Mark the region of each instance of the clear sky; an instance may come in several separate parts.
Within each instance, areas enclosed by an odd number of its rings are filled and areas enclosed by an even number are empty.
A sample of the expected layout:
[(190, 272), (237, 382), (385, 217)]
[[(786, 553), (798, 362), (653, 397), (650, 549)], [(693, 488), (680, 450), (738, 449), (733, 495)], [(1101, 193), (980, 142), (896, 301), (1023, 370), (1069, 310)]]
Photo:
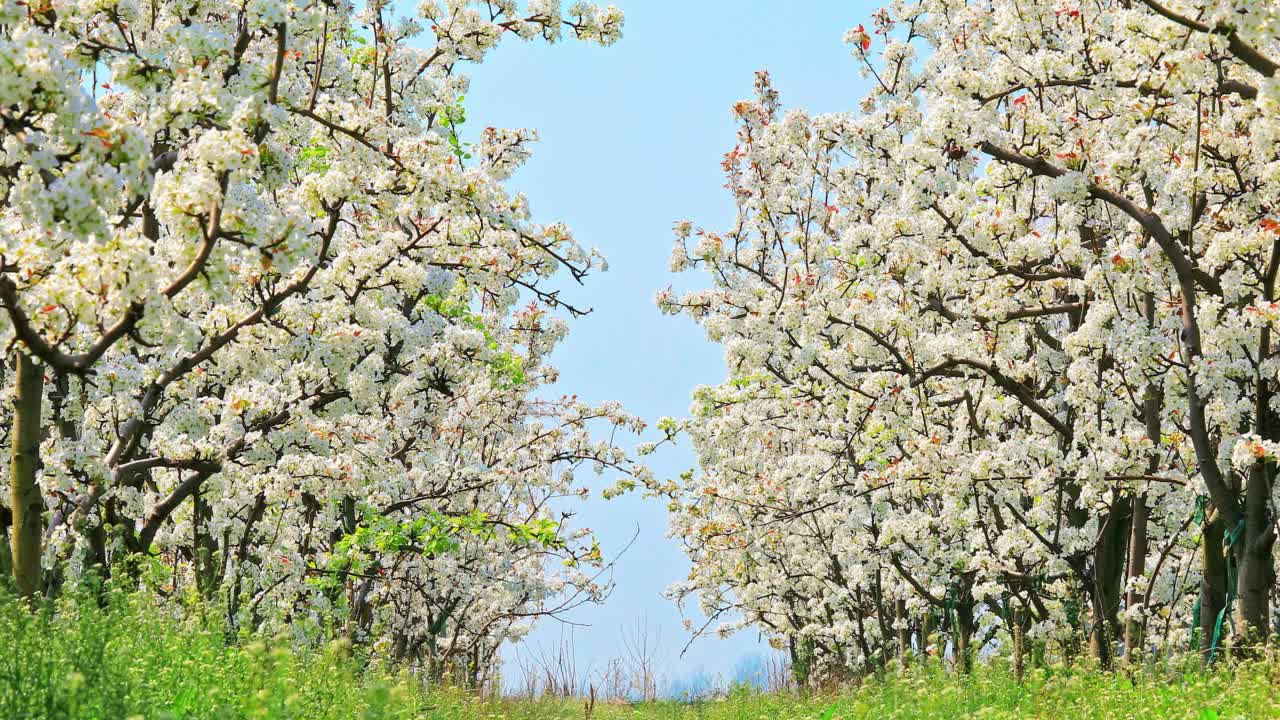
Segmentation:
[[(783, 103), (817, 112), (853, 110), (868, 88), (842, 39), (845, 30), (860, 23), (870, 27), (870, 13), (880, 2), (856, 0), (614, 0), (628, 15), (622, 40), (607, 49), (569, 41), (553, 46), (507, 42), (470, 73), (474, 80), (466, 101), (469, 125), (537, 128), (542, 138), (530, 163), (513, 178), (512, 187), (527, 193), (538, 221), (566, 220), (584, 245), (599, 247), (610, 261), (610, 272), (589, 277), (584, 287), (565, 287), (565, 296), (595, 312), (572, 323), (570, 336), (555, 355), (563, 392), (575, 392), (588, 401), (616, 400), (652, 424), (660, 415), (686, 416), (692, 388), (724, 379), (722, 355), (687, 318), (662, 316), (653, 304), (654, 293), (665, 286), (692, 287), (705, 281), (694, 273), (674, 277), (667, 269), (673, 221), (687, 218), (702, 226), (724, 228), (732, 222), (733, 207), (718, 163), (736, 139), (731, 104), (750, 96), (755, 70), (770, 70)], [(729, 677), (743, 657), (764, 651), (755, 633), (698, 641), (680, 658), (687, 637), (675, 606), (661, 596), (665, 587), (687, 575), (688, 564), (675, 540), (667, 539), (665, 505), (634, 496), (607, 502), (594, 496), (577, 519), (596, 531), (608, 556), (619, 551), (638, 530), (637, 541), (617, 565), (615, 592), (605, 605), (574, 610), (569, 619), (591, 626), (574, 632), (578, 671), (599, 670), (620, 652), (620, 634), (644, 619), (661, 636), (666, 674), (674, 681), (698, 672)], [(669, 478), (696, 464), (688, 444), (649, 456), (658, 477)], [(526, 641), (533, 646), (555, 644), (565, 626), (548, 620)]]

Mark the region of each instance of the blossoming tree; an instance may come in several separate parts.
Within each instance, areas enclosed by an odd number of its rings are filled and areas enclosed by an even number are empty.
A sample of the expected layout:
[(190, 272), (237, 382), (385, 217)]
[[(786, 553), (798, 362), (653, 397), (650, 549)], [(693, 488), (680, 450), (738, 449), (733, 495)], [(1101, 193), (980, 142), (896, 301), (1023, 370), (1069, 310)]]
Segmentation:
[(954, 634), (943, 646), (966, 664), (974, 649), (996, 639), (1022, 660), (1024, 647), (1072, 655), (1084, 640), (1098, 660), (1175, 647), (1194, 635), (1209, 658), (1226, 640), (1243, 650), (1267, 635), (1272, 619), (1276, 418), (1275, 277), (1280, 260), (1278, 9), (1251, 2), (968, 3), (925, 0), (892, 5), (846, 37), (873, 86), (856, 113), (816, 117), (782, 111), (765, 74), (758, 78), (756, 100), (736, 105), (740, 137), (724, 164), (739, 211), (733, 228), (718, 233), (679, 223), (672, 269), (705, 268), (714, 282), (708, 291), (658, 295), (662, 307), (692, 316), (726, 349), (729, 380), (695, 392), (694, 416), (684, 424), (699, 452), (701, 471), (671, 486), (674, 531), (687, 543), (695, 570), (675, 595), (698, 594), (709, 614), (741, 613), (736, 623), (762, 625), (801, 662), (862, 669), (930, 644), (930, 629), (944, 626)]
[(589, 407), (573, 398), (539, 399), (556, 374), (545, 358), (567, 329), (562, 316), (581, 313), (548, 284), (564, 273), (578, 281), (604, 262), (576, 243), (565, 226), (533, 224), (525, 198), (507, 192), (502, 183), (529, 154), (530, 130), (465, 129), (463, 62), (478, 62), (505, 36), (554, 42), (564, 34), (608, 45), (621, 33), (622, 13), (579, 2), (566, 9), (553, 0), (424, 3), (408, 18), (388, 2), (24, 2), (0, 1), (0, 302), (10, 466), (4, 478), (12, 498), (2, 517), (17, 587), (30, 596), (96, 566), (102, 574), (121, 568), (162, 594), (196, 593), (225, 603), (228, 620), (241, 628), (280, 622), (306, 634), (341, 616), (350, 634), (440, 671), (464, 669), (475, 680), (502, 639), (521, 634), (531, 619), (604, 592), (590, 566), (603, 563), (588, 534), (570, 527), (555, 498), (580, 493), (571, 471), (581, 464), (633, 471), (621, 451), (588, 435), (589, 421), (639, 426), (616, 406)]

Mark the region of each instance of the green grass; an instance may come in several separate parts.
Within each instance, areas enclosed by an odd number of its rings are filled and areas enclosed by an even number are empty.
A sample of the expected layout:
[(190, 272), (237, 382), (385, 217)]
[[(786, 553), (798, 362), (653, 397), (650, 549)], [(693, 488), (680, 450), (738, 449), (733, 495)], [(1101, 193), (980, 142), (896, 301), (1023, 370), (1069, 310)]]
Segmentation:
[(123, 598), (104, 611), (86, 603), (60, 603), (56, 610), (32, 614), (9, 600), (0, 599), (0, 718), (102, 720), (181, 718), (335, 718), (430, 718), (425, 696), (413, 682), (378, 669), (362, 668), (338, 642), (315, 652), (291, 652), (284, 643), (255, 641), (228, 647), (219, 624), (170, 617), (139, 600)]
[[(1044, 720), (1182, 718), (1197, 720), (1280, 718), (1280, 698), (1274, 685), (1276, 666), (1259, 663), (1237, 665), (1214, 673), (1159, 673), (1150, 670), (1130, 677), (1087, 669), (1056, 668), (1033, 671), (1020, 686), (1003, 666), (989, 666), (964, 679), (934, 667), (869, 683), (837, 695), (801, 698), (737, 692), (727, 698), (694, 705), (664, 703), (641, 706), (597, 707), (595, 717), (604, 720), (758, 720), (947, 719), (960, 718), (985, 719), (1032, 718)], [(583, 718), (582, 703), (519, 702), (485, 703), (458, 701), (436, 717), (464, 720), (475, 718), (508, 718), (519, 720)]]
[[(487, 701), (459, 692), (429, 692), (409, 677), (359, 663), (340, 642), (312, 652), (288, 650), (283, 643), (255, 641), (228, 646), (217, 623), (170, 617), (137, 599), (119, 599), (107, 610), (67, 602), (34, 615), (10, 600), (0, 599), (0, 718), (9, 719), (239, 718), (473, 720), (564, 720), (584, 718), (582, 701)], [(1058, 666), (1030, 671), (1023, 684), (1016, 683), (999, 662), (964, 678), (934, 666), (874, 680), (836, 694), (799, 697), (736, 691), (727, 697), (698, 703), (598, 704), (592, 717), (602, 720), (849, 720), (855, 718), (1188, 718), (1194, 720), (1280, 718), (1280, 664), (1256, 662), (1225, 666), (1209, 674), (1191, 664), (1154, 667), (1130, 674)]]

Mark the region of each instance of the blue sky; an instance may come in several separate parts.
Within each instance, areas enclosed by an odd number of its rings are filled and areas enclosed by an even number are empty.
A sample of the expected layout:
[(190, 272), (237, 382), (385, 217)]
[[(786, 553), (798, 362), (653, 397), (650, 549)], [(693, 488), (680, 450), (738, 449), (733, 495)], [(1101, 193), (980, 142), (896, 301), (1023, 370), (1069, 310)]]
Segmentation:
[[(694, 386), (719, 382), (725, 376), (721, 353), (689, 319), (662, 316), (653, 304), (653, 293), (666, 286), (693, 287), (705, 282), (695, 274), (673, 276), (667, 268), (673, 221), (687, 218), (704, 227), (728, 227), (734, 210), (718, 163), (736, 138), (731, 104), (750, 95), (755, 70), (769, 69), (784, 104), (821, 112), (853, 110), (868, 88), (842, 39), (845, 30), (868, 19), (877, 2), (813, 0), (615, 0), (627, 15), (623, 39), (607, 49), (570, 41), (553, 46), (506, 42), (482, 65), (469, 70), (474, 82), (467, 98), (469, 125), (537, 128), (542, 138), (530, 163), (513, 178), (512, 187), (527, 193), (538, 221), (566, 220), (584, 245), (600, 247), (611, 264), (609, 272), (589, 277), (584, 287), (565, 287), (564, 295), (595, 312), (573, 323), (571, 333), (554, 358), (562, 372), (560, 389), (593, 401), (616, 400), (651, 423), (662, 415), (685, 416)], [(621, 633), (643, 620), (661, 636), (666, 673), (674, 680), (700, 672), (730, 677), (743, 658), (763, 650), (755, 633), (698, 641), (679, 659), (687, 638), (677, 609), (661, 596), (664, 588), (685, 576), (689, 567), (676, 541), (666, 538), (665, 506), (634, 496), (608, 501), (593, 497), (576, 519), (596, 531), (607, 554), (618, 552), (638, 530), (638, 539), (617, 565), (615, 592), (605, 605), (578, 608), (568, 618), (591, 626), (575, 631), (578, 670), (599, 669), (620, 653)], [(649, 457), (659, 477), (672, 477), (696, 463), (688, 444)], [(534, 647), (556, 643), (564, 626), (546, 621), (528, 641)]]

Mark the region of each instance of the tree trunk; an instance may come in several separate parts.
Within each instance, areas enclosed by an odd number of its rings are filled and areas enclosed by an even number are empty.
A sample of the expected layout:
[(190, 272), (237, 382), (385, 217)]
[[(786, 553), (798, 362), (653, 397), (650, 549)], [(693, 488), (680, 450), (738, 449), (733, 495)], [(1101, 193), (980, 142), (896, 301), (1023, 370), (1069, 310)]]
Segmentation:
[(1039, 638), (1032, 642), (1031, 651), (1031, 656), (1032, 666), (1036, 668), (1043, 668), (1046, 664), (1048, 645), (1047, 641), (1041, 638)]
[[(1138, 594), (1133, 587), (1135, 580), (1144, 576), (1146, 571), (1146, 557), (1149, 550), (1148, 524), (1149, 511), (1145, 490), (1134, 498), (1129, 545), (1125, 606), (1127, 613), (1140, 603)], [(1146, 434), (1152, 446), (1148, 459), (1147, 470), (1148, 475), (1155, 475), (1160, 467), (1162, 438), (1162, 396), (1161, 387), (1154, 383), (1149, 383), (1144, 390), (1143, 412)], [(1127, 666), (1136, 660), (1144, 641), (1143, 632), (1146, 623), (1133, 616), (1125, 621), (1124, 636), (1124, 661)], [(1144, 296), (1144, 313), (1148, 327), (1155, 327), (1155, 301), (1153, 293), (1147, 292)]]
[[(1082, 645), (1088, 640), (1088, 631), (1085, 625), (1084, 608), (1088, 606), (1093, 592), (1088, 583), (1074, 588), (1064, 603), (1066, 624), (1070, 628), (1070, 632), (1064, 635), (1060, 641), (1061, 654), (1064, 664), (1069, 667), (1074, 664), (1081, 652)], [(1075, 574), (1080, 575), (1078, 569)]]
[(43, 398), (43, 370), (25, 353), (19, 349), (15, 354), (17, 365), (11, 434), (12, 445), (10, 479), (13, 522), (11, 539), (13, 572), (16, 588), (21, 597), (32, 598), (38, 593), (42, 580), (41, 565), (44, 504), (37, 478), (39, 468), (40, 420)]
[(959, 672), (967, 674), (972, 671), (973, 649), (971, 645), (974, 628), (974, 603), (961, 601), (957, 603), (955, 608), (956, 632), (955, 642), (956, 666)]
[[(1234, 549), (1239, 562), (1237, 616), (1237, 627), (1242, 634), (1239, 644), (1241, 648), (1259, 647), (1265, 643), (1269, 629), (1269, 594), (1275, 582), (1273, 547), (1276, 538), (1269, 511), (1274, 473), (1273, 466), (1264, 458), (1254, 463), (1247, 480), (1244, 501), (1244, 530)], [(1280, 423), (1273, 422), (1273, 383), (1259, 371), (1255, 376), (1254, 430), (1262, 439), (1274, 441), (1280, 438)], [(1268, 359), (1272, 344), (1270, 327), (1263, 327), (1259, 344), (1259, 366)], [(1274, 297), (1276, 261), (1274, 256), (1265, 292), (1268, 299)], [(1280, 253), (1280, 241), (1276, 241), (1273, 253)]]
[(929, 649), (930, 645), (930, 636), (934, 632), (933, 615), (933, 611), (931, 607), (924, 611), (921, 627), (920, 653), (922, 657), (927, 659), (930, 655)]
[(1266, 641), (1268, 634), (1269, 608), (1269, 594), (1274, 581), (1274, 570), (1272, 552), (1275, 536), (1269, 521), (1267, 507), (1271, 489), (1271, 470), (1266, 462), (1260, 461), (1254, 464), (1247, 481), (1244, 531), (1237, 542), (1239, 566), (1236, 612), (1236, 625), (1242, 635), (1237, 644), (1241, 648), (1259, 646)]
[(812, 667), (814, 652), (814, 643), (810, 637), (803, 637), (798, 640), (793, 636), (789, 639), (792, 674), (797, 686), (801, 688), (807, 688), (812, 679)]
[(219, 551), (217, 539), (206, 528), (212, 512), (208, 502), (204, 500), (202, 493), (198, 489), (193, 496), (192, 528), (193, 534), (192, 542), (194, 578), (198, 595), (205, 600), (213, 599), (219, 587), (221, 577), (216, 559)]
[(1125, 555), (1129, 541), (1131, 513), (1131, 498), (1125, 497), (1116, 500), (1103, 522), (1095, 550), (1094, 565), (1094, 620), (1090, 641), (1091, 654), (1101, 667), (1108, 668), (1112, 663), (1114, 640), (1119, 633), (1119, 624), (1117, 616), (1120, 604), (1120, 591), (1125, 568)]
[[(50, 413), (42, 429), (42, 442), (48, 439), (56, 428), (58, 438), (64, 441), (73, 441), (78, 439), (77, 425), (68, 409), (70, 401), (71, 377), (66, 373), (51, 370), (52, 375), (48, 395)], [(58, 563), (44, 571), (44, 591), (47, 598), (55, 598), (60, 594), (62, 586), (66, 579), (66, 568), (64, 564)], [(52, 535), (73, 516), (73, 506), (63, 503), (52, 510), (44, 536)], [(82, 473), (76, 469), (74, 473), (76, 483), (81, 486), (88, 486)], [(93, 574), (93, 564), (91, 556), (85, 566), (85, 574)], [(105, 597), (99, 596), (99, 602), (105, 601)], [(103, 586), (97, 585), (100, 591)]]
[(911, 651), (910, 642), (910, 632), (907, 625), (906, 608), (906, 602), (900, 599), (895, 602), (895, 619), (899, 658), (901, 666), (904, 670), (908, 665)]
[(239, 616), (241, 602), (242, 574), (242, 566), (248, 556), (254, 526), (262, 517), (266, 507), (266, 498), (262, 492), (255, 497), (255, 502), (246, 520), (239, 546), (234, 554), (230, 553), (231, 546), (229, 542), (225, 543), (225, 551), (227, 559), (227, 571), (232, 574), (231, 586), (227, 598), (226, 633), (229, 641), (234, 638), (239, 625)]
[(1218, 613), (1222, 610), (1225, 604), (1226, 584), (1226, 570), (1225, 559), (1222, 551), (1223, 537), (1222, 519), (1215, 510), (1211, 519), (1207, 517), (1203, 526), (1202, 545), (1202, 577), (1199, 622), (1199, 645), (1204, 661), (1208, 662), (1212, 651), (1214, 630)]
[[(1133, 581), (1145, 575), (1145, 563), (1148, 550), (1148, 538), (1147, 531), (1148, 511), (1145, 492), (1134, 498), (1133, 509), (1129, 540), (1129, 557), (1126, 575), (1127, 583), (1125, 606), (1127, 612), (1140, 603), (1139, 593), (1135, 590)], [(1135, 661), (1138, 651), (1143, 642), (1141, 630), (1142, 624), (1138, 618), (1127, 617), (1124, 627), (1124, 662), (1129, 665)]]
[(1014, 658), (1014, 671), (1016, 680), (1019, 684), (1023, 683), (1025, 672), (1025, 617), (1027, 613), (1020, 605), (1012, 603), (1010, 609)]

